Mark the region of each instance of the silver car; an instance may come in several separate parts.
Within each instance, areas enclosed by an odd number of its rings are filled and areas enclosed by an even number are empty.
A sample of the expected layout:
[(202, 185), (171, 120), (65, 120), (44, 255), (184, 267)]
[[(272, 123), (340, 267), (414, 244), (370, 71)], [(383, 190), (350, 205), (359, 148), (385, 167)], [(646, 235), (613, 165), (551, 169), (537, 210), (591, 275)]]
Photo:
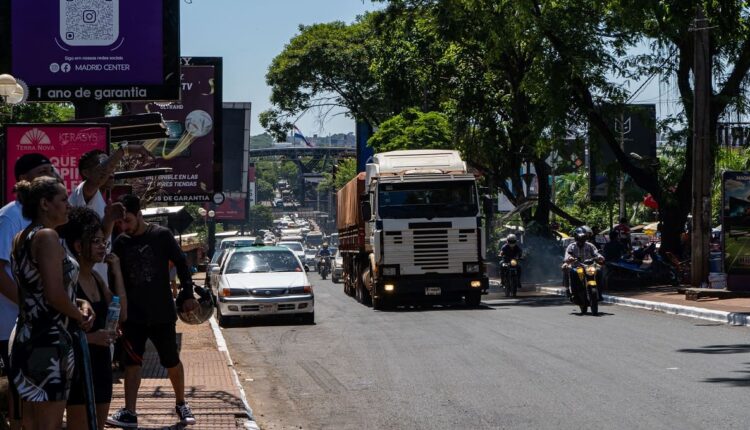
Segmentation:
[(314, 323), (314, 296), (312, 286), (300, 261), (288, 248), (276, 246), (252, 246), (254, 247), (236, 248), (230, 250), (222, 265), (216, 292), (217, 300), (217, 314), (220, 325), (224, 326), (231, 318), (283, 314), (300, 314), (304, 322), (310, 324)]

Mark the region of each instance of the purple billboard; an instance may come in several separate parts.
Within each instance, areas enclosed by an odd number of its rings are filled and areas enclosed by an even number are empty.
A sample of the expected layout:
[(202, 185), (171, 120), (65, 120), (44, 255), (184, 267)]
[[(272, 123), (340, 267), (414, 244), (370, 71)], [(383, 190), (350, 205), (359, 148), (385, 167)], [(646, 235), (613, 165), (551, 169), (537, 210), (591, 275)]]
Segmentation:
[(124, 107), (132, 114), (155, 112), (161, 113), (168, 128), (169, 137), (165, 139), (153, 139), (142, 142), (155, 156), (157, 167), (172, 167), (173, 174), (158, 176), (156, 186), (165, 191), (154, 200), (166, 202), (212, 202), (215, 192), (222, 191), (221, 148), (222, 137), (221, 58), (182, 59), (186, 65), (181, 66), (181, 98), (180, 102), (162, 103), (129, 103)]
[[(10, 44), (0, 59), (0, 70), (8, 70), (29, 87), (28, 99), (32, 101), (80, 101), (173, 100), (179, 98), (179, 0), (11, 0), (0, 7), (0, 36)], [(9, 29), (4, 24), (9, 21)]]

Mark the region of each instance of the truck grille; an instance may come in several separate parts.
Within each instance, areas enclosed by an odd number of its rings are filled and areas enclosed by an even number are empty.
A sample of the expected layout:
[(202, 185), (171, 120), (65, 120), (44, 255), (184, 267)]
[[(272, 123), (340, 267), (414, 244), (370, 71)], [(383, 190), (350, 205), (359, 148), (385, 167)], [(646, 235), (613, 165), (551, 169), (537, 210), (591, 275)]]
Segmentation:
[(413, 230), (414, 264), (419, 268), (426, 271), (441, 269), (448, 269), (450, 263), (448, 234), (448, 230)]
[(425, 226), (402, 231), (384, 231), (385, 264), (389, 265), (398, 264), (402, 275), (414, 275), (432, 272), (437, 273), (462, 273), (464, 262), (478, 262), (477, 239), (477, 230), (471, 229), (437, 228)]

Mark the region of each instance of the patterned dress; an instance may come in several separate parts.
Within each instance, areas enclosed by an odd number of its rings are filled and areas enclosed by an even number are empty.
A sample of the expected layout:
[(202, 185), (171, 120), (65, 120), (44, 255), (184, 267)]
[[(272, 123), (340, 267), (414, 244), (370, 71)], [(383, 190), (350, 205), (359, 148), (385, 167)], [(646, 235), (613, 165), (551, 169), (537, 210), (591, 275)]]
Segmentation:
[[(12, 345), (9, 376), (13, 381), (22, 400), (32, 402), (63, 401), (67, 399), (75, 367), (73, 340), (67, 329), (68, 318), (50, 306), (44, 298), (43, 288), (37, 262), (33, 260), (31, 252), (31, 243), (34, 236), (43, 226), (38, 226), (28, 231), (25, 238), (20, 238), (13, 253), (12, 266), (19, 290), (19, 314)], [(76, 296), (75, 291), (79, 269), (78, 263), (72, 258), (66, 255), (62, 261), (64, 288), (72, 303), (75, 303)]]

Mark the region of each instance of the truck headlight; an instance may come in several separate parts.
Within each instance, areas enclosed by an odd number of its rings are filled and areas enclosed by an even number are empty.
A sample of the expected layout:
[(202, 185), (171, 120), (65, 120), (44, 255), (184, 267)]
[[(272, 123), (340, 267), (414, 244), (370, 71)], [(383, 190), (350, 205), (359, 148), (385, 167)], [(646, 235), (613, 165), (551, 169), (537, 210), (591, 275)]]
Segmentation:
[(472, 280), (470, 284), (472, 288), (477, 288), (481, 287), (481, 281), (477, 280)]
[(393, 284), (385, 284), (384, 287), (384, 291), (389, 292), (390, 292), (394, 291), (395, 287), (395, 285)]
[(385, 266), (381, 267), (382, 276), (397, 276), (398, 274), (398, 267), (396, 266)]
[(479, 263), (465, 263), (464, 268), (465, 273), (479, 273), (480, 269), (480, 267)]

